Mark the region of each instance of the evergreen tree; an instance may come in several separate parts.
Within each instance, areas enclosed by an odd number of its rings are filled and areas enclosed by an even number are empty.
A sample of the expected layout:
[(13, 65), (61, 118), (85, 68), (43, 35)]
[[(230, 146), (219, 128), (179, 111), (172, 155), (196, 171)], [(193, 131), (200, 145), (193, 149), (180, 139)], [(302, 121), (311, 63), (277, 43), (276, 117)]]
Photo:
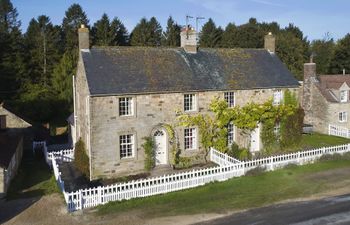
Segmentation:
[(209, 18), (209, 20), (203, 25), (200, 37), (200, 41), (199, 42), (201, 47), (217, 47), (220, 45), (221, 37), (222, 39), (222, 34), (223, 32), (221, 28), (217, 28), (215, 24), (211, 18)]
[(330, 72), (333, 74), (341, 74), (343, 71), (344, 68), (348, 74), (350, 71), (350, 33), (348, 33), (344, 38), (340, 39), (337, 43), (334, 51), (334, 55), (332, 58), (330, 65)]
[(180, 36), (181, 28), (178, 24), (174, 22), (173, 18), (171, 16), (168, 18), (166, 32), (163, 33), (163, 44), (164, 46), (168, 46), (175, 47), (180, 46)]
[(161, 42), (162, 29), (158, 21), (157, 21), (155, 17), (152, 17), (148, 22), (146, 18), (142, 18), (138, 24), (135, 27), (130, 37), (131, 41), (131, 45), (140, 46), (159, 46)]
[(78, 32), (77, 34), (78, 28), (82, 25), (84, 25), (88, 27), (89, 21), (85, 13), (79, 4), (72, 4), (68, 9), (65, 14), (62, 24), (63, 33), (65, 45), (65, 50), (69, 50), (77, 49), (78, 47)]
[(117, 45), (122, 46), (128, 45), (128, 32), (126, 28), (122, 22), (116, 17), (115, 17), (111, 23), (110, 27), (110, 31), (113, 37), (112, 45), (117, 46)]
[(52, 85), (54, 92), (59, 100), (62, 100), (68, 103), (68, 105), (71, 105), (72, 101), (72, 77), (76, 72), (76, 54), (73, 52), (65, 52), (59, 63), (54, 69), (53, 74)]
[(23, 42), (21, 33), (20, 28), (20, 23), (17, 19), (18, 14), (16, 8), (14, 8), (10, 0), (0, 0), (0, 101), (5, 99), (9, 99), (14, 97), (19, 87), (19, 81), (21, 72), (24, 71), (23, 66), (23, 58), (22, 54), (23, 50)]
[(111, 31), (109, 18), (106, 13), (104, 13), (101, 18), (100, 20), (96, 21), (92, 28), (93, 44), (95, 45), (102, 46), (108, 46), (112, 45), (114, 38), (113, 34)]
[(303, 65), (305, 61), (304, 48), (303, 42), (297, 37), (293, 34), (294, 33), (283, 31), (285, 32), (280, 32), (276, 37), (276, 52), (279, 57), (292, 73), (298, 80), (302, 80), (303, 78)]
[(239, 35), (238, 47), (243, 48), (263, 48), (264, 38), (265, 33), (263, 31), (260, 27), (255, 18), (250, 18), (249, 22), (238, 27), (238, 37)]
[(222, 47), (229, 48), (235, 48), (235, 47), (239, 46), (239, 36), (238, 29), (234, 23), (229, 23), (226, 27), (222, 37), (221, 44)]
[(48, 16), (43, 15), (39, 16), (37, 20), (33, 19), (30, 21), (25, 37), (26, 59), (27, 64), (26, 67), (27, 76), (24, 78), (28, 78), (23, 82), (31, 82), (38, 83), (49, 86), (53, 68), (59, 60), (61, 56), (60, 45), (61, 45), (60, 34), (60, 29), (52, 25)]
[(325, 38), (321, 40), (314, 40), (311, 44), (311, 51), (313, 55), (314, 53), (314, 61), (317, 65), (317, 74), (327, 74), (329, 71), (331, 61), (334, 54), (334, 50), (335, 46), (334, 39), (330, 38), (328, 34), (326, 34)]

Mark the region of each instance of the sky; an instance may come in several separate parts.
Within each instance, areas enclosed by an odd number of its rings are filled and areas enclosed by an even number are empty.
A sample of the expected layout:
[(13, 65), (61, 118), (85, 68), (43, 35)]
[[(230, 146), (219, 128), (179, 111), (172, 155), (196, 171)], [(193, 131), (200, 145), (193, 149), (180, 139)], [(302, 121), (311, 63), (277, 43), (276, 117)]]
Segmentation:
[[(291, 23), (299, 27), (310, 40), (318, 39), (322, 39), (328, 31), (335, 40), (341, 38), (350, 32), (350, 18), (349, 14), (350, 4), (350, 0), (237, 0), (126, 0), (37, 0), (12, 0), (12, 2), (17, 9), (22, 23), (22, 30), (26, 31), (29, 21), (33, 18), (43, 14), (49, 16), (54, 24), (61, 24), (65, 12), (70, 5), (74, 3), (80, 4), (86, 12), (91, 24), (98, 20), (104, 12), (108, 14), (110, 18), (117, 17), (122, 21), (130, 33), (139, 20), (143, 17), (149, 18), (155, 16), (165, 30), (167, 18), (171, 15), (179, 24), (185, 25), (186, 21), (185, 17), (188, 15), (195, 17), (204, 17), (205, 19), (200, 21), (198, 25), (203, 25), (208, 18), (212, 18), (217, 25), (224, 27), (230, 22), (240, 25), (247, 22), (249, 18), (254, 17), (260, 22), (264, 21), (269, 22), (276, 21), (283, 27)], [(195, 26), (195, 20), (191, 20), (190, 23)]]

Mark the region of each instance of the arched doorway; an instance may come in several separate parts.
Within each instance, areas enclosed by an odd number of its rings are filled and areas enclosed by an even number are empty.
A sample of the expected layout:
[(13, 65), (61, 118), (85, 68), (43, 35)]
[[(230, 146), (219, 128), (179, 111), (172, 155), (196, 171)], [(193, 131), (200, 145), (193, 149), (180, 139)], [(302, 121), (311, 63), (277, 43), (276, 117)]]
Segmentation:
[(164, 165), (168, 163), (168, 159), (167, 152), (168, 154), (167, 147), (167, 136), (165, 130), (161, 128), (160, 128), (156, 130), (155, 131), (153, 135), (154, 139), (155, 151), (155, 162), (156, 166), (159, 165)]

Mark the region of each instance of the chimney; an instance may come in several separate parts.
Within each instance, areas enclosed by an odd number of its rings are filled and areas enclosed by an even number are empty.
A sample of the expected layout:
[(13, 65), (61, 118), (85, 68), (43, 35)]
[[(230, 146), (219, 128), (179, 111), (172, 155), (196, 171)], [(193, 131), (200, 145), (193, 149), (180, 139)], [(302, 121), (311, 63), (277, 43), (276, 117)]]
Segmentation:
[(310, 62), (304, 64), (304, 72), (303, 91), (302, 106), (305, 112), (304, 123), (309, 124), (313, 124), (313, 118), (312, 101), (313, 83), (316, 82), (316, 65), (313, 61), (313, 54), (310, 58)]
[(89, 29), (85, 27), (86, 26), (82, 24), (80, 28), (78, 29), (79, 43), (79, 50), (85, 49), (89, 49)]
[(197, 43), (197, 32), (190, 26), (186, 26), (186, 27), (182, 29), (180, 34), (181, 38), (181, 47), (188, 53), (193, 53), (193, 54), (197, 53), (198, 48)]
[(275, 53), (275, 39), (274, 35), (270, 32), (266, 35), (265, 34), (264, 41), (264, 48), (271, 53)]

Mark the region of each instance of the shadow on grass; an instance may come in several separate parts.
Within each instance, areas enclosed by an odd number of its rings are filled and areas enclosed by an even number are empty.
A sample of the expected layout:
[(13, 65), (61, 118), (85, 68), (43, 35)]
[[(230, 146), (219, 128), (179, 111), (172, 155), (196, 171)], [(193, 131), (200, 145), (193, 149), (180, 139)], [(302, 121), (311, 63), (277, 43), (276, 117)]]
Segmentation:
[(1, 224), (9, 220), (25, 210), (40, 199), (42, 196), (53, 193), (59, 192), (54, 176), (48, 165), (46, 163), (43, 158), (36, 158), (26, 152), (25, 153), (20, 166), (14, 179), (12, 180), (5, 199), (0, 200), (0, 224)]

